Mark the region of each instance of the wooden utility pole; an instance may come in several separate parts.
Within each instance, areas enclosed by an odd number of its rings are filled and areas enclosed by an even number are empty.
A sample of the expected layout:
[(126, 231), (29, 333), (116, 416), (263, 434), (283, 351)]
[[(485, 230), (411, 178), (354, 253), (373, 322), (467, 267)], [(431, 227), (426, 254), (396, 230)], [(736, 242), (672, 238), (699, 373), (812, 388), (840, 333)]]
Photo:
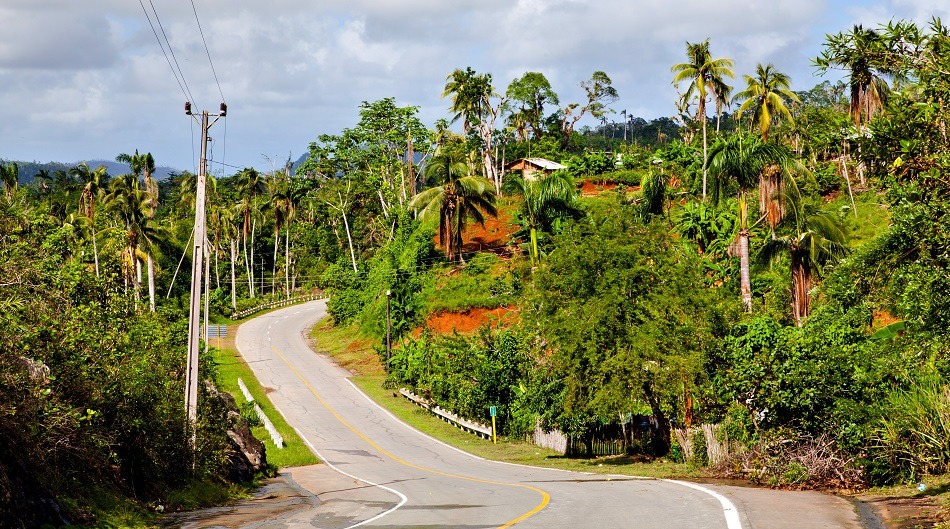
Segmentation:
[[(221, 117), (226, 116), (227, 106), (222, 102), (219, 114), (211, 114), (207, 111), (202, 111), (200, 120), (201, 134), (200, 158), (196, 183), (195, 215), (193, 245), (193, 255), (190, 300), (188, 354), (186, 368), (185, 405), (187, 417), (186, 432), (193, 455), (196, 448), (196, 431), (198, 386), (199, 382), (198, 359), (200, 343), (201, 317), (202, 278), (205, 268), (204, 263), (206, 243), (206, 218), (205, 211), (206, 189), (208, 129)], [(185, 102), (185, 115), (193, 116), (190, 102)], [(215, 120), (209, 123), (209, 118), (213, 116)]]

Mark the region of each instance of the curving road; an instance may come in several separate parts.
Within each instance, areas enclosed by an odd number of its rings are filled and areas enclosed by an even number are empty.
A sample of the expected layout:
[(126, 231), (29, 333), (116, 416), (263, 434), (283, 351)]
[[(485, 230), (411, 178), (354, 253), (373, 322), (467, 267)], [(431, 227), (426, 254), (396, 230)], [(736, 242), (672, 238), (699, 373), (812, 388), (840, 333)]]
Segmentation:
[(238, 348), (265, 388), (270, 388), (269, 397), (327, 465), (290, 470), (290, 476), (311, 497), (310, 508), (254, 526), (258, 528), (294, 527), (344, 529), (358, 526), (404, 528), (465, 528), (542, 527), (546, 529), (588, 527), (749, 529), (860, 528), (855, 512), (845, 500), (817, 493), (799, 493), (615, 476), (594, 475), (506, 464), (484, 460), (449, 447), (412, 429), (369, 400), (348, 380), (349, 374), (309, 347), (304, 333), (327, 313), (325, 301), (315, 301), (266, 314), (241, 325), (236, 338)]

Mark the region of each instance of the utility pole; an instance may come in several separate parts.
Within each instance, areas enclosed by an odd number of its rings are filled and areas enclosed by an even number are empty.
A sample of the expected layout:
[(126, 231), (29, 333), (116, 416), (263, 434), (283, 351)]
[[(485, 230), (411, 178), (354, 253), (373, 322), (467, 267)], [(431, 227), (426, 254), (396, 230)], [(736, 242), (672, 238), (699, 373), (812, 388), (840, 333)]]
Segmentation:
[(389, 368), (388, 364), (391, 359), (391, 307), (390, 303), (391, 297), (391, 290), (387, 288), (386, 295), (387, 323), (386, 339), (387, 361), (387, 372)]
[[(198, 366), (198, 359), (200, 343), (202, 278), (204, 270), (204, 263), (206, 239), (206, 217), (205, 213), (208, 129), (222, 117), (226, 116), (227, 105), (221, 102), (219, 114), (212, 114), (202, 110), (200, 120), (192, 114), (191, 103), (185, 102), (185, 113), (201, 124), (201, 135), (200, 158), (196, 182), (195, 223), (193, 243), (193, 261), (191, 281), (189, 324), (189, 336), (185, 391), (185, 405), (187, 417), (186, 431), (192, 456), (196, 449), (197, 400), (199, 379)], [(214, 121), (209, 123), (209, 117), (215, 117)]]

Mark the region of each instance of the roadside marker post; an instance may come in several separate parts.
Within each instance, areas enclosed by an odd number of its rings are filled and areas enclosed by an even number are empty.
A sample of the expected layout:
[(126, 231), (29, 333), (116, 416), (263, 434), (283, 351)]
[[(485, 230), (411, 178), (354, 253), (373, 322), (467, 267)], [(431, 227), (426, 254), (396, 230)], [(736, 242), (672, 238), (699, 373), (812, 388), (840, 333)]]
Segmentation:
[(492, 420), (492, 432), (493, 444), (497, 444), (496, 426), (496, 422), (497, 408), (494, 406), (490, 406), (490, 413)]

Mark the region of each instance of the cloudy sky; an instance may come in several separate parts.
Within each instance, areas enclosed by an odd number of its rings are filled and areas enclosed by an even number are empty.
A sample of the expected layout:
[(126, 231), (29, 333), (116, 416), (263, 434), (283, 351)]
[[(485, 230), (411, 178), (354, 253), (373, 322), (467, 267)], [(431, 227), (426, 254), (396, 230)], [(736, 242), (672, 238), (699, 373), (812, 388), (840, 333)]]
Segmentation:
[[(820, 82), (809, 62), (820, 50), (825, 34), (845, 30), (857, 22), (871, 27), (896, 17), (926, 21), (935, 15), (950, 19), (947, 0), (498, 0), (193, 0), (108, 0), (3, 0), (0, 10), (0, 144), (0, 159), (73, 162), (89, 159), (108, 159), (136, 149), (152, 152), (160, 165), (195, 170), (199, 130), (183, 112), (183, 101), (192, 98), (196, 109), (216, 110), (224, 95), (230, 115), (212, 128), (214, 172), (231, 174), (231, 166), (267, 169), (291, 155), (296, 159), (320, 133), (335, 133), (356, 123), (359, 103), (394, 96), (400, 105), (418, 105), (425, 124), (447, 116), (447, 102), (439, 98), (447, 73), (467, 66), (493, 74), (498, 91), (528, 70), (544, 72), (563, 102), (581, 101), (579, 82), (601, 69), (612, 78), (621, 98), (612, 108), (649, 119), (674, 114), (670, 66), (685, 59), (685, 43), (710, 38), (713, 55), (735, 59), (737, 76), (752, 72), (758, 62), (771, 62), (792, 76), (794, 89), (807, 89)], [(173, 74), (145, 13), (143, 4), (160, 36), (163, 28), (191, 95), (187, 96)], [(220, 85), (220, 93), (196, 21), (196, 11)]]

